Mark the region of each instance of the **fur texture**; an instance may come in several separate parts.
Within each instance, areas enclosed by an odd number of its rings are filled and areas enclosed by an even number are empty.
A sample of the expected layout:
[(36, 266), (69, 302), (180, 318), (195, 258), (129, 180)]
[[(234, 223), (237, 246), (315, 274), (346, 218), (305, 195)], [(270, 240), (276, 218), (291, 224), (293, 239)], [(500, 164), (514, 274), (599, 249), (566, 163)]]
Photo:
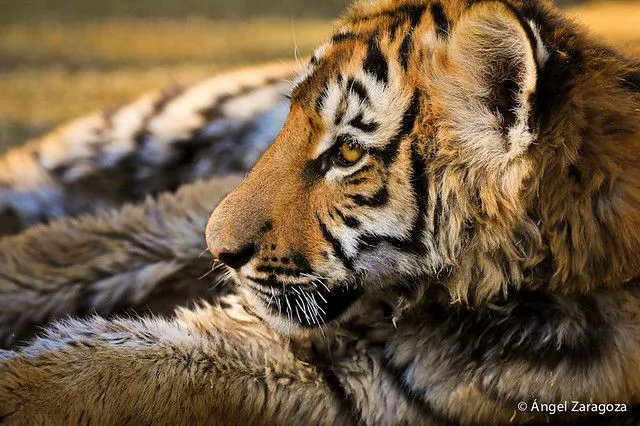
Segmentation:
[(177, 86), (162, 92), (150, 93), (127, 105), (78, 119), (8, 153), (0, 159), (0, 235), (17, 233), (29, 226), (61, 217), (118, 207), (126, 202), (141, 202), (147, 195), (176, 190), (180, 185), (210, 176), (246, 172), (276, 136), (284, 121), (288, 109), (287, 92), (294, 64), (280, 63), (222, 74), (190, 86)]
[[(0, 418), (11, 424), (42, 422), (146, 423), (421, 424), (637, 424), (640, 420), (640, 244), (636, 230), (640, 221), (640, 100), (638, 63), (592, 41), (545, 1), (380, 0), (355, 4), (343, 17), (330, 41), (318, 49), (296, 81), (288, 117), (280, 134), (241, 184), (219, 204), (209, 219), (205, 238), (210, 250), (235, 280), (212, 304), (178, 312), (174, 319), (104, 319), (96, 317), (58, 322), (29, 344), (0, 353)], [(622, 405), (618, 413), (569, 412), (552, 415), (532, 408), (533, 403), (575, 402)], [(41, 297), (23, 317), (16, 307), (29, 301), (28, 289), (9, 286), (13, 311), (0, 321), (27, 320), (47, 300)], [(153, 241), (173, 241), (175, 228), (152, 222)], [(173, 216), (167, 200), (146, 205), (164, 218)], [(63, 294), (68, 281), (52, 285), (52, 294)], [(14, 240), (28, 241), (29, 231)], [(141, 207), (139, 218), (150, 215)], [(52, 232), (52, 227), (31, 232)]]
[(65, 315), (112, 314), (120, 313), (143, 314), (150, 312), (170, 314), (173, 306), (198, 298), (208, 299), (216, 295), (215, 280), (201, 278), (210, 272), (212, 263), (202, 232), (210, 211), (240, 180), (230, 177), (187, 185), (175, 194), (165, 194), (156, 199), (149, 199), (140, 205), (129, 205), (116, 212), (102, 212), (92, 217), (59, 220), (47, 226), (37, 226), (18, 235), (0, 240), (0, 262), (3, 266), (0, 272), (0, 344), (6, 347), (33, 333), (33, 327)]

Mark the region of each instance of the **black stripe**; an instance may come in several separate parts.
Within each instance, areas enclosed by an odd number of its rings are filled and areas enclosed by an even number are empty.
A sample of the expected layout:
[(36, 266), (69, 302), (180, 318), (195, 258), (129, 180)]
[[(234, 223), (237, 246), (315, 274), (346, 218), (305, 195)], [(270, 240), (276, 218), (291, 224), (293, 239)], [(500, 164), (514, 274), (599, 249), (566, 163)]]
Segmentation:
[(398, 390), (400, 394), (404, 395), (407, 402), (418, 409), (422, 415), (423, 421), (444, 426), (454, 425), (450, 421), (435, 412), (433, 408), (426, 400), (424, 394), (420, 394), (408, 384), (405, 379), (405, 372), (406, 368), (399, 368), (395, 366), (384, 356), (380, 361), (381, 365), (381, 369), (388, 378), (391, 385)]
[(373, 169), (373, 165), (369, 164), (368, 164), (355, 171), (349, 175), (344, 177), (344, 179), (345, 183), (349, 184), (354, 185), (364, 182), (368, 179), (364, 177), (356, 177), (358, 176), (372, 169)]
[(424, 244), (423, 237), (423, 232), (426, 227), (426, 220), (428, 200), (428, 178), (426, 172), (425, 162), (418, 150), (417, 141), (412, 144), (411, 158), (412, 170), (412, 185), (417, 207), (417, 216), (412, 227), (409, 238), (401, 238), (373, 235), (362, 235), (357, 250), (370, 250), (378, 246), (383, 243), (388, 243), (398, 250), (421, 256), (426, 253), (428, 247)]
[(264, 279), (251, 276), (247, 276), (248, 279), (255, 282), (255, 283), (268, 287), (273, 287), (281, 290), (282, 288), (282, 283), (281, 283), (277, 280), (275, 276), (271, 275), (269, 275), (267, 279)]
[(440, 211), (442, 208), (442, 203), (440, 189), (438, 185), (436, 185), (436, 201), (433, 213), (433, 238), (435, 243), (438, 244), (439, 237), (440, 231), (440, 219), (442, 212)]
[(426, 9), (426, 5), (419, 5), (415, 6), (406, 9), (406, 13), (409, 17), (410, 23), (410, 28), (413, 32), (419, 25), (422, 19)]
[[(524, 10), (521, 11), (511, 4), (505, 1), (501, 1), (501, 3), (510, 10), (519, 22), (521, 27), (525, 32), (531, 47), (534, 52), (543, 46), (539, 46), (538, 39), (535, 35), (531, 26), (525, 18), (524, 14)], [(538, 61), (535, 62), (537, 73), (540, 79), (541, 70)], [(539, 25), (541, 24), (540, 20), (536, 19), (532, 17), (529, 17), (529, 20), (534, 22)], [(523, 9), (526, 9), (528, 5), (524, 5)], [(546, 68), (550, 68), (548, 64)], [(540, 26), (541, 31), (543, 26)], [(543, 39), (547, 38), (541, 37)]]
[(390, 40), (395, 41), (397, 36), (398, 31), (403, 25), (406, 21), (406, 19), (400, 18), (396, 18), (394, 19), (393, 19), (388, 27), (388, 31), (389, 37)]
[(423, 233), (426, 227), (426, 220), (428, 200), (428, 179), (426, 171), (425, 162), (418, 150), (418, 143), (414, 140), (411, 151), (412, 177), (412, 185), (417, 207), (417, 216), (411, 231), (410, 239), (404, 243), (399, 247), (401, 250), (422, 256), (426, 254), (427, 248), (423, 240)]
[(364, 122), (363, 114), (361, 111), (357, 116), (350, 120), (348, 124), (357, 129), (362, 131), (366, 133), (373, 133), (379, 129), (379, 124), (376, 122)]
[(352, 174), (348, 176), (347, 177), (347, 178), (355, 176), (358, 174), (360, 174), (368, 171), (373, 169), (375, 167), (371, 164), (366, 164), (368, 165), (365, 165), (356, 171)]
[[(353, 136), (346, 134), (342, 134), (337, 136), (334, 144), (315, 159), (308, 161), (305, 165), (303, 171), (303, 177), (305, 184), (309, 187), (314, 184), (317, 180), (322, 178), (336, 163), (336, 159), (340, 148), (343, 144), (348, 143), (354, 140)], [(372, 166), (364, 166), (359, 170), (354, 172), (351, 176), (355, 175), (365, 170), (367, 170)]]
[[(269, 78), (260, 85), (256, 86), (252, 85), (243, 86), (232, 93), (224, 93), (217, 97), (214, 104), (200, 110), (199, 113), (203, 118), (203, 122), (207, 123), (226, 116), (223, 110), (224, 105), (231, 101), (252, 93), (261, 88), (271, 86), (275, 84), (280, 84), (282, 80), (275, 78)], [(200, 136), (199, 132), (195, 132), (193, 136), (196, 137)]]
[(309, 187), (324, 176), (330, 170), (334, 163), (334, 158), (339, 147), (338, 142), (325, 151), (317, 158), (309, 161), (305, 165), (303, 171), (303, 179), (305, 184)]
[(379, 81), (385, 84), (388, 84), (389, 70), (387, 60), (381, 50), (380, 45), (379, 34), (375, 33), (372, 37), (369, 43), (367, 55), (363, 64), (363, 70), (374, 77)]
[[(328, 367), (321, 367), (320, 370), (322, 373), (329, 388), (336, 394), (338, 401), (352, 401), (352, 399), (348, 397), (337, 375)], [(349, 404), (353, 410), (356, 405), (354, 404)]]
[(352, 21), (357, 23), (361, 22), (365, 22), (373, 19), (384, 18), (390, 18), (410, 19), (413, 23), (419, 17), (423, 15), (425, 9), (425, 5), (407, 5), (405, 4), (395, 9), (384, 11), (363, 16), (359, 18)]
[(412, 97), (410, 104), (408, 108), (405, 112), (403, 116), (402, 124), (398, 134), (395, 138), (401, 139), (411, 133), (414, 127), (417, 117), (419, 113), (420, 101), (420, 94), (418, 90), (415, 90)]
[(339, 43), (351, 40), (355, 40), (359, 38), (360, 37), (356, 34), (351, 32), (341, 32), (343, 33), (338, 33), (333, 35), (331, 39), (331, 42), (335, 43)]
[(378, 247), (380, 245), (385, 242), (392, 244), (392, 240), (395, 238), (389, 237), (385, 237), (377, 235), (365, 234), (360, 236), (357, 249), (358, 252), (371, 250)]
[(347, 196), (354, 201), (357, 205), (362, 206), (376, 208), (383, 207), (388, 203), (389, 199), (389, 192), (387, 186), (385, 185), (377, 191), (377, 192), (370, 196), (366, 196), (361, 194), (351, 195)]
[(342, 245), (330, 232), (327, 228), (323, 221), (316, 215), (317, 220), (319, 224), (322, 234), (326, 241), (329, 242), (332, 247), (334, 254), (343, 264), (347, 269), (353, 269), (353, 261), (346, 254)]
[(413, 44), (413, 36), (416, 28), (420, 23), (424, 14), (426, 6), (422, 6), (411, 15), (410, 22), (410, 26), (409, 31), (402, 41), (399, 51), (399, 57), (402, 68), (406, 71), (408, 70), (409, 59)]
[(363, 424), (357, 402), (354, 398), (352, 394), (347, 391), (340, 380), (340, 375), (333, 370), (335, 361), (323, 353), (313, 348), (313, 354), (312, 363), (322, 374), (328, 387), (334, 394), (338, 403), (348, 410), (351, 416), (354, 425), (358, 425)]
[(347, 227), (355, 229), (360, 227), (361, 223), (358, 219), (352, 216), (347, 216), (340, 210), (336, 208), (336, 213)]
[(299, 268), (304, 272), (309, 273), (311, 273), (313, 269), (309, 261), (306, 256), (299, 252), (296, 252), (292, 254), (291, 259), (295, 265)]
[(371, 100), (369, 96), (368, 92), (366, 88), (360, 81), (353, 78), (349, 78), (347, 82), (347, 87), (349, 91), (355, 93), (360, 99), (363, 103), (367, 105), (371, 105)]
[(370, 153), (380, 159), (386, 167), (389, 167), (396, 157), (399, 149), (400, 142), (413, 131), (417, 117), (420, 111), (420, 94), (417, 89), (413, 94), (411, 102), (404, 114), (400, 128), (396, 134), (384, 149), (380, 150), (371, 149)]
[(341, 123), (347, 110), (347, 100), (343, 97), (340, 102), (336, 111), (336, 114), (334, 118), (334, 124), (337, 126)]
[(315, 104), (315, 108), (316, 112), (320, 113), (322, 109), (324, 102), (328, 92), (328, 85), (325, 85), (323, 89), (320, 93), (320, 94), (316, 100)]
[(408, 69), (409, 59), (413, 43), (413, 33), (411, 32), (405, 36), (401, 44), (398, 55), (399, 57), (400, 63), (405, 73)]
[(432, 4), (430, 10), (436, 29), (436, 33), (439, 39), (443, 39), (447, 38), (449, 34), (450, 28), (450, 22), (445, 13), (441, 4), (437, 2)]
[(0, 422), (2, 422), (4, 421), (15, 414), (19, 412), (21, 407), (17, 409), (9, 412), (8, 412), (2, 416), (0, 416)]
[(372, 235), (365, 235), (361, 237), (358, 249), (370, 250), (378, 246), (383, 243), (388, 243), (398, 250), (420, 256), (423, 256), (427, 252), (427, 247), (424, 243), (423, 238), (423, 232), (426, 227), (428, 180), (426, 173), (425, 163), (418, 150), (417, 141), (413, 141), (411, 153), (412, 175), (411, 179), (413, 191), (417, 206), (417, 215), (408, 238), (401, 238)]
[(369, 179), (362, 177), (358, 178), (354, 178), (356, 179), (346, 181), (346, 184), (351, 185), (357, 185), (365, 182)]
[(149, 114), (144, 117), (138, 129), (134, 134), (133, 139), (137, 147), (142, 147), (146, 141), (149, 135), (148, 126), (153, 119), (164, 111), (167, 105), (181, 94), (182, 94), (185, 88), (182, 86), (176, 86), (162, 93), (159, 98), (155, 101)]
[(256, 267), (256, 271), (261, 273), (274, 274), (288, 276), (299, 276), (302, 271), (298, 269), (275, 266), (264, 265), (260, 265)]
[[(402, 122), (396, 134), (384, 149), (369, 149), (370, 154), (380, 159), (387, 168), (396, 158), (398, 153), (400, 142), (408, 135), (412, 132), (420, 110), (420, 94), (417, 89), (413, 94), (410, 104), (403, 116)], [(328, 170), (332, 167), (334, 156), (341, 143), (338, 139), (335, 144), (324, 152), (317, 158), (306, 163), (303, 174), (306, 183), (309, 187), (318, 179), (325, 175)], [(388, 191), (386, 194), (380, 193), (376, 195), (381, 196), (385, 196), (381, 204), (378, 203), (379, 197), (372, 197), (374, 205), (369, 201), (371, 198), (360, 196), (351, 197), (360, 205), (374, 207), (386, 204), (388, 197)], [(353, 176), (371, 168), (371, 166), (365, 166), (350, 176)], [(388, 190), (384, 187), (384, 191)]]

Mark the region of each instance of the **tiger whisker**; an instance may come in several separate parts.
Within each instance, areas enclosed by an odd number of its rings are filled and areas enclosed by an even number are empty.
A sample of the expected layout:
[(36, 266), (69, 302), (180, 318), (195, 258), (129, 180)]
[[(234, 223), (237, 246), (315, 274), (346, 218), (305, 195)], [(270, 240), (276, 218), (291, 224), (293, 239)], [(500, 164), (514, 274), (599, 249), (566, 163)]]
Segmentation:
[(303, 313), (306, 319), (309, 324), (312, 324), (311, 320), (309, 316), (305, 307), (304, 301), (299, 298), (296, 298), (296, 303), (297, 305)]
[(199, 277), (198, 276), (198, 280), (201, 280), (205, 278), (215, 271), (215, 268), (209, 268), (211, 269)]
[(313, 318), (315, 323), (316, 312), (314, 312), (313, 308), (311, 305), (310, 300), (307, 293), (303, 293), (303, 299), (304, 297), (303, 304), (305, 304), (309, 311), (309, 313)]
[(231, 281), (233, 278), (231, 272), (232, 271), (226, 270), (224, 272), (216, 277), (210, 290), (212, 290), (227, 282)]
[(301, 69), (305, 68), (304, 67), (304, 66), (301, 62), (299, 56), (299, 50), (297, 42), (295, 33), (294, 18), (292, 17), (291, 21), (291, 25), (292, 35), (294, 46), (294, 57), (300, 68)]
[[(295, 306), (295, 312), (299, 322), (302, 323), (299, 311), (298, 306)], [(298, 305), (298, 301), (296, 298), (296, 304)]]
[[(320, 306), (315, 299), (315, 293), (310, 295), (313, 299), (313, 303), (314, 302), (318, 310), (324, 315), (326, 315), (326, 313)], [(321, 297), (325, 303), (328, 303), (321, 294), (317, 293), (319, 297)]]
[(267, 307), (270, 307), (272, 303), (275, 298), (275, 292), (273, 288), (268, 289), (270, 290), (271, 296), (267, 304)]
[(290, 302), (289, 301), (288, 296), (286, 293), (284, 294), (286, 305), (287, 303), (287, 312), (289, 321), (293, 320), (292, 319), (292, 314), (293, 314)]

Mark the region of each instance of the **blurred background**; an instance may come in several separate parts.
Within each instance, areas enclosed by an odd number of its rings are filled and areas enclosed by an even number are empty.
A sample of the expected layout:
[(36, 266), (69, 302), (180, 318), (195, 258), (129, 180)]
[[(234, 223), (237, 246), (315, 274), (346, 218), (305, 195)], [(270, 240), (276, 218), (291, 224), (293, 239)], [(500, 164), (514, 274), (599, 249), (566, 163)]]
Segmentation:
[[(176, 82), (187, 83), (221, 70), (267, 61), (292, 59), (295, 49), (303, 56), (330, 34), (330, 23), (350, 1), (346, 0), (95, 0), (0, 0), (0, 131), (0, 151), (36, 136), (67, 120), (92, 111), (117, 106), (133, 99), (147, 90), (165, 87)], [(604, 40), (640, 54), (640, 0), (557, 0), (562, 6)]]

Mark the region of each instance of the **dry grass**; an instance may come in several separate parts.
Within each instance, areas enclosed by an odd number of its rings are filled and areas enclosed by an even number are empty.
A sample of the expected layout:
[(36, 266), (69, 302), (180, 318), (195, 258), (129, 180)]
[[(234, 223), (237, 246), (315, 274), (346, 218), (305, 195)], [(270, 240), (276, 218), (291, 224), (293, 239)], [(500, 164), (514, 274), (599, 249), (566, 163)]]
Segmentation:
[[(329, 34), (330, 23), (317, 20), (298, 20), (293, 23), (288, 19), (258, 20), (231, 23), (204, 19), (156, 20), (109, 19), (76, 22), (71, 26), (55, 23), (27, 23), (3, 25), (0, 29), (0, 148), (19, 143), (48, 129), (61, 122), (95, 109), (115, 106), (130, 100), (146, 90), (167, 86), (173, 83), (194, 81), (216, 71), (240, 65), (277, 59), (291, 59), (296, 43), (302, 53), (306, 53)], [(626, 45), (640, 56), (640, 1), (618, 3), (598, 2), (570, 10), (577, 21), (585, 23), (599, 37), (618, 45)]]
[(0, 30), (0, 147), (7, 147), (39, 134), (61, 122), (95, 109), (111, 107), (127, 102), (145, 91), (164, 87), (177, 82), (184, 83), (197, 80), (217, 71), (251, 63), (293, 59), (296, 45), (301, 55), (306, 54), (330, 33), (330, 24), (324, 21), (257, 20), (244, 22), (227, 23), (209, 20), (158, 21), (121, 19), (112, 19), (104, 22), (85, 22), (69, 27), (59, 24), (14, 24)]
[(111, 19), (107, 21), (75, 23), (72, 27), (60, 23), (12, 25), (0, 32), (0, 66), (14, 64), (34, 66), (46, 66), (61, 64), (72, 67), (91, 67), (108, 68), (137, 64), (145, 67), (160, 64), (196, 63), (235, 64), (258, 60), (267, 60), (282, 54), (293, 55), (294, 37), (300, 46), (309, 47), (328, 35), (329, 25), (324, 21), (255, 20), (246, 22), (224, 22), (200, 19), (193, 19), (177, 21), (159, 20)]

